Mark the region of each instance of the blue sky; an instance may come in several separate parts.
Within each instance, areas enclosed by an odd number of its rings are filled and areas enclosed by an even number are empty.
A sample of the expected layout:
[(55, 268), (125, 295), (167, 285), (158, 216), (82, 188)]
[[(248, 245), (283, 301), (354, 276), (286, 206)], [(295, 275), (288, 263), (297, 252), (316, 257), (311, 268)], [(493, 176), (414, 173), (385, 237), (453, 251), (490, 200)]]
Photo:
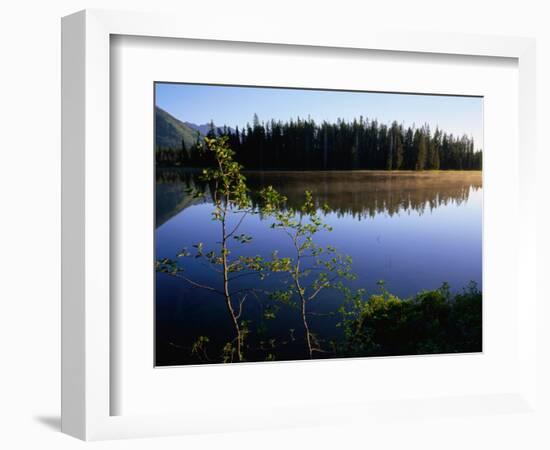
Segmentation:
[(285, 121), (291, 119), (312, 117), (316, 122), (334, 122), (339, 118), (350, 121), (361, 116), (389, 124), (394, 120), (407, 126), (415, 124), (420, 126), (427, 122), (433, 130), (437, 125), (444, 131), (458, 135), (473, 136), (476, 149), (482, 149), (482, 109), (483, 99), (478, 97), (468, 97), (334, 91), (203, 85), (168, 83), (156, 83), (156, 104), (180, 120), (200, 124), (209, 123), (212, 119), (217, 126), (244, 127), (247, 122), (252, 123), (253, 114), (257, 113), (261, 122), (273, 119)]

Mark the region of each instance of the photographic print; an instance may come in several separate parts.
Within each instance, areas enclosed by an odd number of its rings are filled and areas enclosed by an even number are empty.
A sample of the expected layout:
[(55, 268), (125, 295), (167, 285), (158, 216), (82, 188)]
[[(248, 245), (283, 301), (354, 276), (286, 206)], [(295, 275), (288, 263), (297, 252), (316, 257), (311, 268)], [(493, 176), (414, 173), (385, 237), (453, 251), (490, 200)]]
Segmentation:
[(161, 366), (482, 352), (482, 211), (483, 97), (156, 82), (154, 103), (155, 213), (155, 366)]

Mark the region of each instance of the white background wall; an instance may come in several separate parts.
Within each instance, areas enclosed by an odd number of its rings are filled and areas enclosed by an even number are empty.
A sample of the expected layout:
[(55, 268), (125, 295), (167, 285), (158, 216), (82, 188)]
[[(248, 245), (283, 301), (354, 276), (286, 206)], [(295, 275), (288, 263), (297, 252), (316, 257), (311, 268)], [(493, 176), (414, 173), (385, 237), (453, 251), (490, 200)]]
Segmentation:
[[(350, 26), (358, 30), (376, 27), (431, 31), (447, 31), (536, 37), (538, 46), (539, 205), (541, 209), (539, 232), (539, 275), (544, 282), (550, 273), (543, 265), (548, 248), (550, 184), (544, 168), (550, 166), (546, 136), (550, 120), (550, 15), (545, 1), (413, 0), (302, 2), (297, 0), (247, 1), (92, 0), (60, 0), (54, 1), (12, 0), (4, 2), (0, 8), (1, 57), (0, 80), (0, 191), (2, 212), (0, 230), (0, 449), (49, 448), (65, 449), (82, 448), (85, 444), (59, 433), (60, 253), (60, 17), (84, 8), (180, 11), (183, 27), (187, 21), (203, 20), (206, 27), (213, 27), (220, 20), (230, 20), (240, 27), (252, 22), (263, 27), (295, 27), (324, 26), (329, 34)], [(341, 427), (237, 434), (94, 443), (94, 448), (186, 448), (199, 449), (232, 448), (249, 449), (362, 447), (381, 448), (530, 448), (549, 448), (550, 439), (545, 431), (550, 419), (534, 421), (528, 416), (501, 415), (496, 417), (441, 419), (428, 423), (410, 418), (398, 429), (366, 424), (361, 429)], [(542, 374), (548, 376), (541, 395), (548, 395), (550, 332), (539, 330), (545, 346), (540, 349)], [(548, 307), (538, 313), (547, 314)]]

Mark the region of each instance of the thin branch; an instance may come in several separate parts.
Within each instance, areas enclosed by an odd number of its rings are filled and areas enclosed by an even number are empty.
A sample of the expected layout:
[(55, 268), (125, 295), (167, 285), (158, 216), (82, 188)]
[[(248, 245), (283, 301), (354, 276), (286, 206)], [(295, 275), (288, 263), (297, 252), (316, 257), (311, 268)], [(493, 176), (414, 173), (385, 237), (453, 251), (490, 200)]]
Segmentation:
[(327, 281), (319, 286), (313, 293), (312, 295), (308, 297), (308, 301), (310, 301), (314, 299), (324, 288), (329, 286), (331, 282)]
[(235, 291), (229, 292), (229, 296), (231, 296), (231, 297), (237, 294), (245, 292), (248, 293), (255, 292), (259, 290), (255, 288), (244, 288)]
[(247, 216), (248, 212), (249, 211), (245, 211), (242, 215), (239, 221), (232, 231), (226, 236), (226, 238), (230, 238), (238, 229), (242, 223), (245, 217)]
[(247, 297), (248, 293), (243, 296), (243, 297), (239, 302), (239, 306), (237, 315), (236, 316), (237, 321), (241, 316), (243, 307), (243, 305)]
[(314, 297), (317, 296), (322, 289), (330, 287), (331, 283), (337, 279), (338, 277), (339, 276), (335, 276), (323, 283), (315, 290), (311, 296), (309, 296), (308, 301), (313, 300)]
[(187, 282), (193, 286), (199, 288), (209, 290), (217, 293), (224, 296), (224, 292), (210, 286), (201, 284), (194, 281), (183, 275), (164, 272), (173, 277), (181, 279)]
[(318, 348), (312, 347), (311, 351), (313, 352), (324, 353), (331, 353), (330, 351), (324, 350), (320, 348), (316, 347)]
[(209, 260), (209, 264), (201, 263), (200, 265), (203, 267), (208, 268), (217, 273), (222, 273), (222, 271), (212, 266), (216, 265), (218, 265), (217, 264), (210, 261)]
[(251, 272), (243, 273), (235, 276), (228, 279), (230, 281), (232, 281), (236, 279), (252, 275), (257, 275), (263, 272), (261, 271), (253, 271)]

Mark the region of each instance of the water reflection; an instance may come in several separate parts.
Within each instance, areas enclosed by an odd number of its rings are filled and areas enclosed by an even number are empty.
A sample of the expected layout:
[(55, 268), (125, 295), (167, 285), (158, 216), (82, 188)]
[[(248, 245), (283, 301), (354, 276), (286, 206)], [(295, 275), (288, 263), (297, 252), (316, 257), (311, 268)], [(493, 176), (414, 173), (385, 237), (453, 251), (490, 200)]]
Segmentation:
[[(281, 171), (265, 172), (245, 172), (253, 201), (257, 200), (254, 193), (270, 185), (288, 197), (288, 206), (296, 208), (302, 203), (306, 189), (312, 192), (315, 202), (320, 206), (327, 204), (330, 211), (335, 213), (337, 217), (350, 216), (359, 220), (381, 214), (392, 216), (412, 211), (422, 214), (440, 206), (452, 204), (459, 205), (466, 203), (471, 193), (481, 189), (482, 185), (481, 172), (427, 172), (423, 173), (409, 172), (351, 172), (331, 171), (309, 172), (285, 172)], [(156, 223), (157, 227), (190, 206), (202, 202), (190, 197), (187, 192), (190, 187), (209, 194), (209, 186), (200, 179), (200, 171), (180, 169), (158, 169), (156, 180)]]
[[(364, 289), (369, 293), (379, 292), (378, 281), (382, 279), (393, 294), (405, 298), (424, 290), (436, 289), (447, 281), (455, 293), (474, 280), (482, 289), (482, 181), (480, 172), (398, 173), (376, 172), (247, 172), (247, 183), (253, 193), (270, 184), (288, 197), (288, 205), (298, 207), (303, 200), (305, 190), (311, 191), (318, 205), (328, 204), (330, 210), (323, 219), (334, 231), (319, 232), (314, 238), (321, 247), (334, 246), (341, 254), (350, 256), (357, 279), (349, 283), (351, 289)], [(195, 361), (190, 355), (191, 349), (198, 336), (208, 336), (212, 349), (222, 349), (232, 332), (224, 303), (210, 291), (199, 289), (166, 274), (156, 273), (155, 299), (156, 313), (156, 364), (161, 365), (187, 364)], [(209, 249), (219, 244), (219, 224), (212, 220), (213, 205), (206, 200), (194, 200), (187, 192), (188, 188), (199, 189), (208, 194), (209, 186), (200, 181), (200, 173), (196, 171), (159, 169), (157, 173), (156, 196), (156, 258), (173, 257), (183, 248), (201, 242)], [(265, 320), (266, 299), (262, 297), (246, 303), (243, 317), (250, 321), (250, 336), (246, 338), (255, 352), (249, 349), (247, 356), (250, 360), (265, 360), (265, 351), (261, 350), (266, 336), (277, 340), (277, 360), (303, 359), (304, 351), (299, 316), (293, 308), (283, 305), (277, 313), (277, 320)], [(269, 219), (250, 214), (243, 223), (241, 231), (255, 238), (245, 246), (231, 243), (231, 255), (236, 258), (242, 254), (269, 257), (275, 248), (281, 256), (292, 255), (291, 243), (284, 233), (269, 228)], [(312, 327), (325, 347), (333, 339), (341, 337), (336, 326), (338, 318), (329, 314), (338, 310), (343, 298), (336, 290), (323, 292), (311, 305)], [(184, 260), (186, 274), (202, 284), (217, 286), (223, 281), (216, 272), (195, 258)], [(234, 289), (255, 288), (259, 282), (263, 291), (268, 292), (280, 287), (281, 278), (271, 276), (263, 281), (251, 276), (235, 280)], [(237, 217), (231, 217), (229, 227), (235, 224)]]

